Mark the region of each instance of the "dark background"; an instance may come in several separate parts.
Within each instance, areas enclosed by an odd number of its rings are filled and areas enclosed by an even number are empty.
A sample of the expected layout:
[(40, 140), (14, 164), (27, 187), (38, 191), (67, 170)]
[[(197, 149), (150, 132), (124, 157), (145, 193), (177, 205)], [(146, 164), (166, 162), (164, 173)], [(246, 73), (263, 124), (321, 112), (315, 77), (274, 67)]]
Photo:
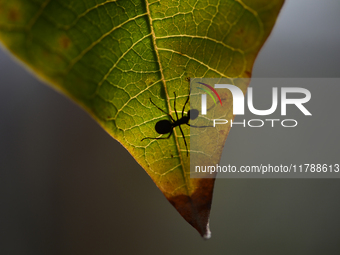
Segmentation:
[[(340, 179), (324, 179), (217, 179), (211, 215), (212, 240), (203, 241), (193, 228), (187, 224), (164, 197), (144, 171), (121, 145), (107, 134), (79, 107), (38, 80), (14, 60), (5, 51), (0, 49), (0, 254), (194, 254), (340, 254)], [(340, 2), (336, 0), (287, 0), (272, 34), (258, 57), (254, 69), (254, 77), (339, 77), (340, 55), (340, 35), (339, 31), (340, 17)], [(228, 148), (237, 148), (240, 139), (231, 132), (226, 144)], [(228, 149), (229, 154), (222, 157), (246, 158), (248, 154)], [(262, 156), (260, 144), (253, 152)], [(323, 153), (338, 149), (325, 146)], [(277, 148), (288, 149), (278, 143)], [(251, 140), (242, 143), (253, 144)], [(316, 145), (310, 140), (310, 146)], [(338, 140), (338, 136), (331, 138)]]

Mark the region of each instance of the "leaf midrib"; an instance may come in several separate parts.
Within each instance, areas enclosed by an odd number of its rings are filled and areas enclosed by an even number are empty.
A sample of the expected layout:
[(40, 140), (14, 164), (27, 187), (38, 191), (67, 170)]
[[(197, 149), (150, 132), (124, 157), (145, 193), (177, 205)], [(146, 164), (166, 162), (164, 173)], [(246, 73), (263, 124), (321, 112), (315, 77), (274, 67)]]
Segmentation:
[[(171, 108), (170, 99), (167, 88), (166, 83), (165, 76), (164, 78), (163, 68), (161, 63), (157, 45), (156, 42), (156, 37), (153, 26), (153, 21), (151, 16), (151, 12), (150, 12), (148, 0), (145, 0), (146, 9), (148, 18), (149, 20), (151, 33), (152, 41), (155, 52), (159, 66), (161, 77), (165, 92), (167, 104), (169, 110), (169, 114), (170, 114)], [(189, 184), (186, 173), (185, 173), (184, 169), (185, 169), (183, 160), (179, 143), (177, 136), (176, 130), (174, 127), (173, 132), (173, 133), (181, 165), (181, 173), (186, 185), (185, 186), (187, 193), (188, 196), (190, 196), (189, 189)]]

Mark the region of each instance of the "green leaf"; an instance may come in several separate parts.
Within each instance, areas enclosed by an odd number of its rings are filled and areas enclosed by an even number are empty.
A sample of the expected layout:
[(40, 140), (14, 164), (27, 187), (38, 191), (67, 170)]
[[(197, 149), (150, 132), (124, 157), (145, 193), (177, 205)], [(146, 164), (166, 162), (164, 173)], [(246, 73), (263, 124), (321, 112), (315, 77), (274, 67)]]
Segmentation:
[[(208, 238), (210, 234), (208, 222), (214, 183), (214, 179), (189, 179), (189, 159), (183, 139), (177, 126), (169, 139), (158, 140), (150, 139), (141, 140), (146, 137), (159, 137), (154, 127), (157, 121), (170, 118), (152, 104), (150, 99), (161, 109), (175, 117), (174, 108), (174, 91), (177, 96), (177, 109), (182, 109), (189, 93), (189, 85), (188, 78), (199, 77), (250, 77), (255, 58), (271, 31), (284, 0), (129, 0), (0, 0), (0, 39), (3, 45), (27, 65), (41, 78), (56, 89), (70, 97), (90, 113), (106, 131), (126, 148), (151, 177), (159, 188), (185, 219), (198, 230), (201, 235)], [(230, 126), (223, 125), (225, 129), (221, 130), (223, 138), (216, 156), (211, 161), (218, 163)], [(182, 126), (187, 141), (190, 147), (190, 137), (189, 128)]]

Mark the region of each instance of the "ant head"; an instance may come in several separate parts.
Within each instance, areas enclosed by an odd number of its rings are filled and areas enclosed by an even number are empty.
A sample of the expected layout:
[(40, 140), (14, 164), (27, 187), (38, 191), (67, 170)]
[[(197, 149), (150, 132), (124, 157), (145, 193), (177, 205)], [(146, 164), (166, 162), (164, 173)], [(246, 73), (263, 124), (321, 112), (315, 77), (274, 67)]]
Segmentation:
[(199, 111), (196, 109), (192, 109), (190, 110), (189, 110), (187, 114), (190, 119), (193, 120), (197, 118), (199, 114)]
[(168, 120), (161, 120), (156, 123), (155, 128), (156, 132), (160, 134), (166, 134), (170, 132), (171, 132), (171, 131), (173, 127), (172, 128), (172, 123)]

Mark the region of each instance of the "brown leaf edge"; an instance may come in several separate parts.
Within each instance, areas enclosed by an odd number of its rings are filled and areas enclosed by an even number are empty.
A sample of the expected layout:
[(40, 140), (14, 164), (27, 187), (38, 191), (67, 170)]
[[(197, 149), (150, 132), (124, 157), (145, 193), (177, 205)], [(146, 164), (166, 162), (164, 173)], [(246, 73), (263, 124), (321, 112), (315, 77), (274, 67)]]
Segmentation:
[(214, 186), (215, 178), (208, 178), (204, 179), (199, 179), (199, 188), (195, 190), (191, 196), (185, 195), (180, 195), (173, 197), (166, 197), (169, 201), (176, 209), (184, 219), (198, 231), (203, 238), (207, 240), (211, 237), (211, 232), (209, 226), (209, 219), (212, 199)]

